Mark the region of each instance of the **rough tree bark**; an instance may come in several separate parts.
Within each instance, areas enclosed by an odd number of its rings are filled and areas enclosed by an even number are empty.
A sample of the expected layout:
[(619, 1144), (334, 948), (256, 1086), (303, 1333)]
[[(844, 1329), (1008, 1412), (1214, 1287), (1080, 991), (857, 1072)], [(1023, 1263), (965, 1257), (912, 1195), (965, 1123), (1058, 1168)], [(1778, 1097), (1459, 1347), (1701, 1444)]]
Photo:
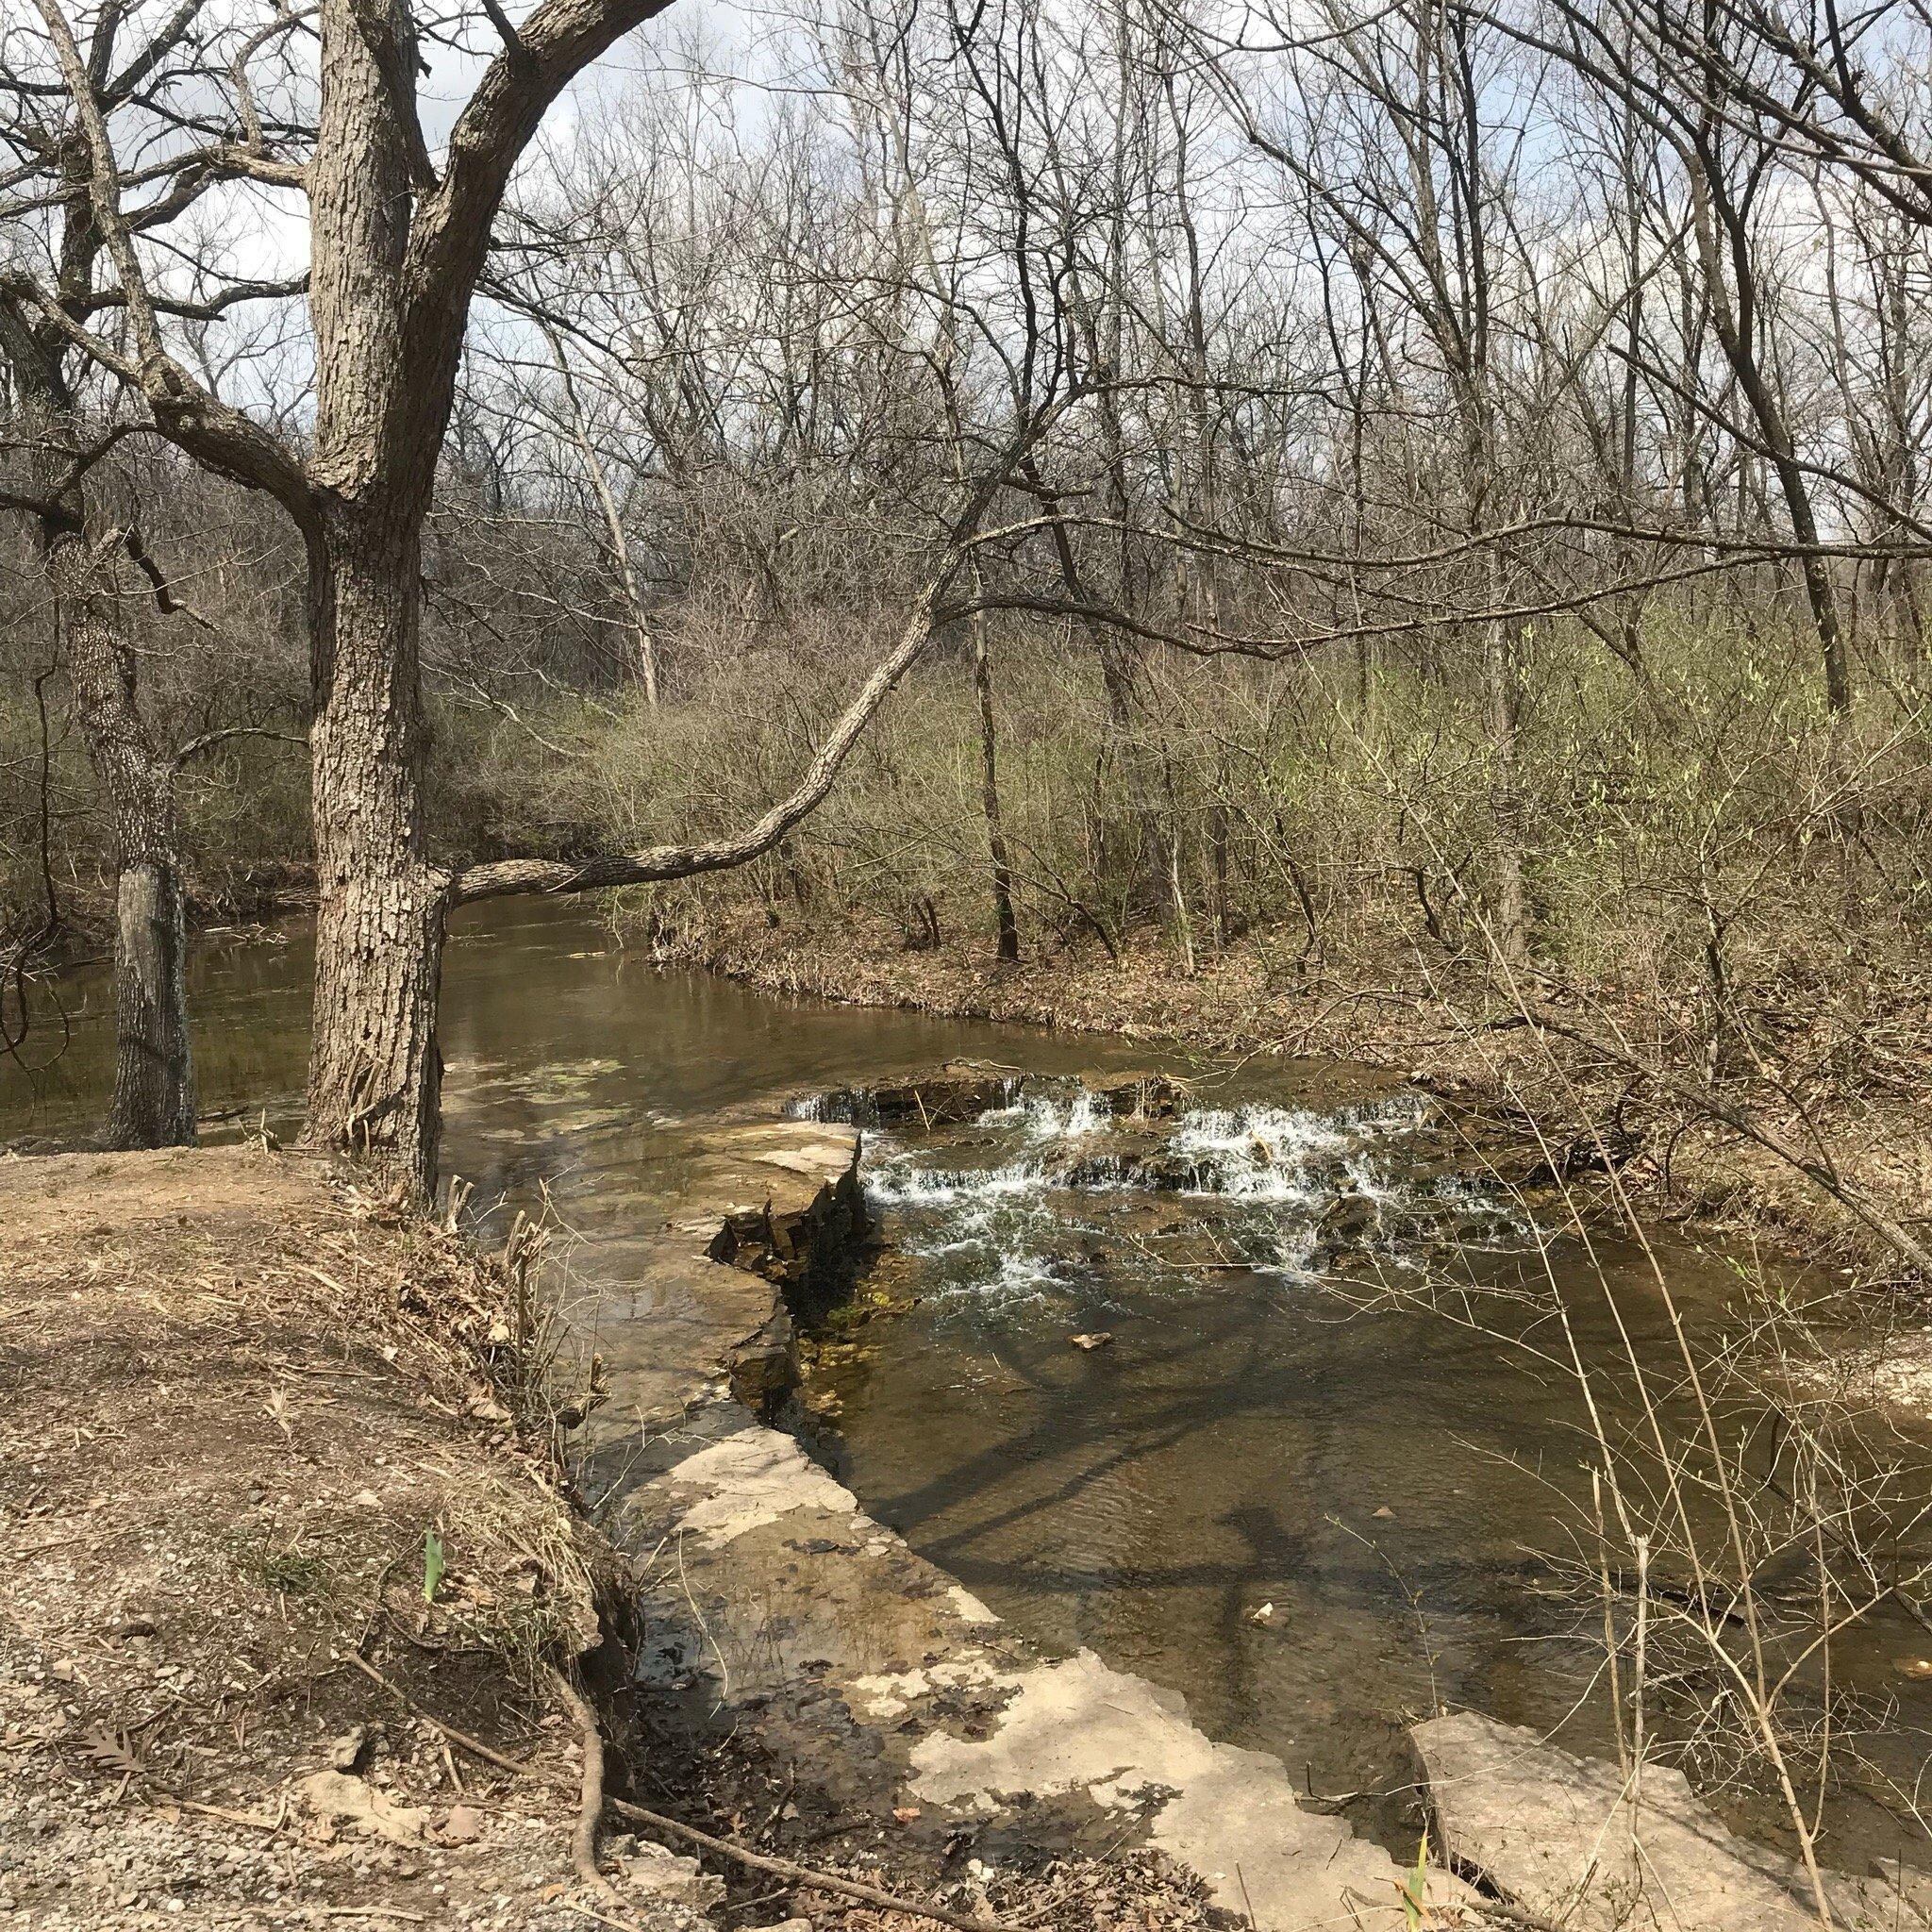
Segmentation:
[[(312, 230), (310, 308), (316, 345), (316, 445), (308, 466), (313, 518), (308, 534), (313, 704), (311, 814), (318, 889), (314, 1002), (306, 1140), (324, 1152), (352, 1154), (412, 1194), (433, 1186), (441, 1068), (435, 1028), (445, 884), (426, 859), (422, 795), (426, 740), (419, 680), (421, 541), (433, 471), (453, 396), (452, 381), (434, 393), (440, 341), (411, 341), (411, 308), (428, 211), (414, 205), (432, 178), (411, 108), (415, 49), (408, 9), (326, 0), (318, 21), (324, 108), (308, 173)], [(469, 286), (446, 292), (460, 308), (440, 329), (459, 339)]]
[(426, 744), (418, 677), (420, 520), (373, 491), (371, 501), (329, 504), (310, 545), (309, 605), (317, 706), (311, 732), (312, 823), (318, 889), (316, 959), (307, 1139), (321, 1150), (355, 1156), (415, 1193), (430, 1189), (435, 1172), (441, 1068), (435, 1026), (448, 875), (429, 863), (425, 841), (423, 774)]
[(96, 566), (83, 531), (70, 527), (52, 532), (45, 552), (49, 578), (58, 601), (75, 711), (100, 789), (118, 880), (112, 950), (116, 1040), (115, 1076), (106, 1144), (120, 1150), (192, 1143), (196, 1134), (196, 1096), (187, 1014), (185, 899), (177, 854), (174, 761), (159, 752), (139, 705), (135, 653), (102, 601)]
[[(60, 427), (73, 403), (59, 334), (0, 300), (0, 356), (34, 432), (31, 495), (14, 505), (31, 513), (82, 736), (97, 784), (116, 880), (112, 950), (116, 1041), (114, 1086), (105, 1137), (108, 1147), (126, 1149), (193, 1143), (197, 1110), (187, 1010), (185, 901), (177, 847), (175, 760), (160, 752), (140, 702), (138, 658), (105, 587), (88, 534), (88, 491)], [(67, 216), (66, 251), (70, 302), (90, 287), (97, 242), (83, 199)], [(85, 156), (70, 154), (69, 174), (86, 179)]]

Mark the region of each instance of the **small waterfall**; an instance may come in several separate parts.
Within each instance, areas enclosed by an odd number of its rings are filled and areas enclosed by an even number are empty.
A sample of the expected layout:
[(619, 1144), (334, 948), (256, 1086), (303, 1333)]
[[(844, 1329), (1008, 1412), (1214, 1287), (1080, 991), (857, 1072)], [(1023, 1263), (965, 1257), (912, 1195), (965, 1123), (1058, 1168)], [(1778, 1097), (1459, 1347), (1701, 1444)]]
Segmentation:
[(1105, 1096), (1082, 1086), (1064, 1097), (1052, 1092), (1018, 1093), (1003, 1107), (988, 1109), (979, 1116), (978, 1124), (986, 1127), (1012, 1124), (1031, 1141), (1044, 1143), (1082, 1139), (1103, 1130), (1112, 1122), (1111, 1107)]
[[(1531, 1229), (1518, 1204), (1468, 1175), (1429, 1173), (1419, 1138), (1432, 1124), (1435, 1105), (1425, 1096), (1406, 1093), (1325, 1110), (1261, 1102), (1222, 1106), (1191, 1104), (1182, 1092), (1168, 1117), (1149, 1120), (1128, 1100), (1072, 1081), (1025, 1079), (956, 1091), (936, 1087), (843, 1091), (796, 1104), (795, 1118), (856, 1122), (873, 1128), (865, 1182), (874, 1206), (890, 1219), (901, 1253), (936, 1264), (928, 1294), (946, 1301), (1050, 1301), (1124, 1267), (1183, 1290), (1200, 1285), (1203, 1271), (1163, 1259), (1188, 1243), (1218, 1257), (1209, 1269), (1233, 1266), (1306, 1281), (1360, 1262), (1414, 1270), (1446, 1249), (1516, 1245)], [(1161, 1198), (1200, 1204), (1185, 1217), (1157, 1207)], [(906, 1102), (913, 1092), (924, 1096), (915, 1115)]]

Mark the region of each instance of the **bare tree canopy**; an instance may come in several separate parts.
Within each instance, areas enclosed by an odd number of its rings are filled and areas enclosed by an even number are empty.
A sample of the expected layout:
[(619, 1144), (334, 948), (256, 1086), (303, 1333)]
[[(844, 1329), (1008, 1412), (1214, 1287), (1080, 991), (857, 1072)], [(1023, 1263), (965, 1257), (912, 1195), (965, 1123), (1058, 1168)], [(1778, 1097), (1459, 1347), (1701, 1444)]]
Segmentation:
[[(973, 858), (1004, 960), (1022, 952), (1022, 902), (1118, 949), (1131, 927), (1158, 925), (1193, 959), (1248, 920), (1237, 902), (1274, 879), (1314, 945), (1324, 922), (1306, 841), (1271, 791), (1274, 735), (1323, 691), (1326, 758), (1341, 765), (1378, 742), (1374, 689), (1395, 667), (1454, 695), (1461, 820), (1418, 857), (1410, 804), (1385, 800), (1407, 856), (1367, 865), (1433, 936), (1470, 923), (1521, 969), (1557, 942), (1550, 724), (1559, 694), (1619, 691), (1659, 742), (1695, 740), (1712, 704), (1677, 641), (1724, 628), (1805, 642), (1775, 703), (1818, 710), (1824, 790), (1808, 823), (1834, 847), (1889, 824), (1861, 798), (1918, 728), (1929, 370), (1923, 305), (1932, 194), (1924, 22), (1742, 1), (1662, 16), (1612, 0), (1228, 8), (1130, 0), (929, 7), (842, 0), (787, 18), (658, 19), (664, 0), (544, 0), (533, 7), (34, 4), (0, 35), (0, 327), (16, 427), (7, 501), (34, 525), (75, 716), (116, 811), (125, 874), (168, 909), (130, 919), (179, 959), (175, 744), (256, 760), (271, 738), (306, 740), (319, 944), (309, 1135), (428, 1187), (435, 1168), (437, 967), (446, 914), (478, 898), (772, 874), (844, 777), (863, 792), (887, 701), (917, 663), (964, 671)], [(284, 517), (271, 576), (307, 586), (267, 662), (307, 657), (306, 693), (192, 707), (144, 642), (196, 568), (158, 480), (188, 465)], [(1046, 675), (1098, 704), (1082, 789), (1035, 830), (1011, 738), (1010, 679)], [(438, 818), (434, 707), (491, 717), (546, 767), (470, 823)], [(709, 791), (686, 730), (747, 679), (778, 764)], [(587, 755), (587, 730), (658, 804), (536, 811)], [(193, 1101), (176, 991), (129, 1031), (137, 1059), (175, 1064), (175, 1124)], [(597, 67), (622, 36), (648, 25), (643, 69)], [(686, 813), (650, 774), (682, 757)]]

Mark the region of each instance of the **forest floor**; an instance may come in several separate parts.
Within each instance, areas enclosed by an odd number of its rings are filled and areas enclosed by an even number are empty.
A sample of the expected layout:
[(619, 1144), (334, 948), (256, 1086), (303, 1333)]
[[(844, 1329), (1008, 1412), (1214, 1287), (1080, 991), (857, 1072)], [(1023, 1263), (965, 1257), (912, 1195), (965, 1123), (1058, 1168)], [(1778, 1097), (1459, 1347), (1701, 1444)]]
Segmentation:
[[(163, 1926), (618, 1928), (653, 1932), (767, 1924), (808, 1910), (816, 1925), (893, 1932), (927, 1924), (725, 1863), (711, 1874), (653, 1837), (607, 1830), (594, 1886), (571, 1854), (584, 1782), (586, 1711), (556, 1666), (581, 1677), (614, 1741), (607, 1785), (727, 1838), (745, 1832), (770, 1852), (807, 1844), (810, 1866), (926, 1897), (942, 1874), (881, 1819), (847, 1816), (744, 1736), (719, 1737), (660, 1698), (626, 1695), (630, 1574), (560, 1482), (514, 1274), (450, 1234), (326, 1180), (304, 1161), (258, 1147), (0, 1159), (0, 1926), (116, 1932)], [(1137, 1932), (1204, 1923), (1198, 1887), (1144, 1854), (1059, 1863), (963, 1888), (966, 1908)]]
[(1927, 1274), (1900, 1245), (1932, 1246), (1932, 977), (1888, 989), (1852, 1011), (1832, 999), (1757, 1017), (1758, 1037), (1776, 1036), (1773, 1054), (1752, 1042), (1719, 1077), (1678, 1044), (1680, 1020), (1626, 992), (1556, 986), (1530, 973), (1506, 982), (1484, 963), (1391, 946), (1375, 958), (1328, 968), (1300, 957), (1297, 936), (1257, 930), (1184, 971), (1158, 933), (1131, 939), (1115, 960), (1089, 942), (1000, 965), (982, 938), (911, 950), (897, 924), (841, 917), (835, 932), (745, 910), (664, 950), (664, 955), (776, 992), (1173, 1042), (1224, 1064), (1268, 1054), (1341, 1059), (1394, 1070), (1444, 1096), (1503, 1111), (1576, 1172), (1616, 1164), (1623, 1187), (1652, 1215), (1687, 1217), (1792, 1256), (1849, 1268), (1880, 1284)]

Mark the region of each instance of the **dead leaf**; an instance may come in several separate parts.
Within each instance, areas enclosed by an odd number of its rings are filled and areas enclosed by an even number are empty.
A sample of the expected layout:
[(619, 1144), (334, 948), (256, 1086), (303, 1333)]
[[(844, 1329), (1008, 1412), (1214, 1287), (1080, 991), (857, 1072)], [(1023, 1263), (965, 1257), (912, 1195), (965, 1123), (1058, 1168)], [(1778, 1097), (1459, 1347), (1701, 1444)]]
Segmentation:
[(1068, 1339), (1071, 1344), (1083, 1351), (1090, 1352), (1110, 1344), (1114, 1339), (1109, 1331), (1096, 1331), (1090, 1333), (1078, 1333), (1070, 1335)]
[(479, 1838), (484, 1820), (482, 1812), (475, 1807), (466, 1805), (454, 1806), (438, 1828), (438, 1836), (444, 1844), (460, 1845), (473, 1843)]
[(429, 1808), (399, 1805), (360, 1778), (331, 1770), (319, 1772), (302, 1780), (297, 1791), (305, 1803), (319, 1816), (327, 1819), (344, 1819), (398, 1845), (420, 1846), (430, 1816)]
[(89, 1758), (103, 1768), (129, 1775), (137, 1774), (145, 1769), (143, 1761), (132, 1752), (130, 1736), (125, 1731), (111, 1737), (105, 1732), (95, 1731), (85, 1735), (81, 1740), (82, 1748)]
[(914, 1806), (894, 1807), (891, 1814), (894, 1821), (902, 1824), (908, 1824), (920, 1819), (923, 1815), (921, 1807)]

